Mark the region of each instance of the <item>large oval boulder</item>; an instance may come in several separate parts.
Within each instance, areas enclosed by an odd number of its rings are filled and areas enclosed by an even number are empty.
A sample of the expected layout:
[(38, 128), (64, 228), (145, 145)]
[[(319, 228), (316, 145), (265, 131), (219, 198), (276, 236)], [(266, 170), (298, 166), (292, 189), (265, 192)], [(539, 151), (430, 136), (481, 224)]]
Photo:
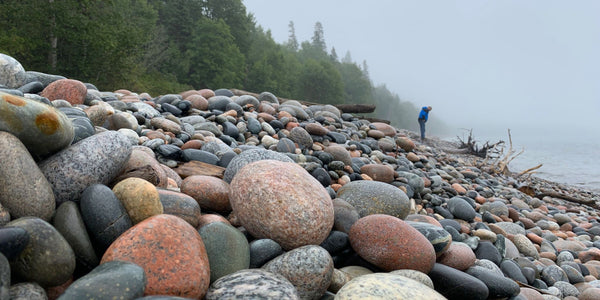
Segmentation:
[(65, 149), (40, 163), (40, 169), (52, 186), (57, 206), (61, 204), (65, 201), (79, 201), (82, 192), (89, 186), (93, 184), (98, 183), (106, 185), (112, 181), (121, 170), (129, 158), (131, 151), (131, 145), (125, 135), (115, 131), (106, 131), (87, 138)]
[(180, 218), (170, 215), (162, 214), (151, 217), (136, 225), (121, 235), (108, 249), (101, 260), (101, 264), (111, 261), (125, 261), (132, 262), (143, 268), (148, 282), (144, 295), (169, 295), (201, 299), (206, 294), (210, 281), (210, 269), (207, 255), (203, 241), (196, 229)]
[(353, 181), (341, 187), (337, 193), (337, 197), (343, 199), (353, 206), (358, 212), (361, 217), (374, 214), (387, 214), (402, 219), (406, 218), (410, 211), (410, 202), (408, 196), (403, 191), (396, 187), (386, 183), (375, 181), (360, 180), (358, 181)]
[(246, 269), (228, 275), (221, 278), (212, 284), (205, 297), (206, 300), (231, 299), (284, 299), (295, 300), (300, 299), (295, 288), (287, 279), (280, 275), (276, 274), (260, 269)]
[(28, 216), (37, 217), (49, 222), (55, 210), (55, 199), (51, 186), (40, 170), (28, 151), (18, 138), (7, 132), (0, 131), (0, 156), (3, 160), (0, 164), (0, 204), (9, 212), (13, 219)]
[(419, 299), (442, 300), (446, 298), (428, 286), (417, 281), (400, 275), (385, 273), (374, 273), (356, 277), (344, 285), (337, 293), (335, 299), (345, 300), (376, 299), (391, 299), (406, 300)]
[(51, 101), (58, 99), (63, 99), (67, 101), (73, 105), (82, 104), (86, 98), (87, 90), (86, 86), (81, 82), (77, 80), (71, 79), (60, 79), (51, 83), (44, 89), (40, 95), (47, 98)]
[(233, 210), (243, 226), (256, 238), (269, 238), (275, 240), (285, 249), (292, 249), (309, 244), (318, 245), (327, 237), (334, 223), (334, 211), (330, 196), (323, 186), (307, 172), (297, 164), (271, 160), (262, 160), (247, 165), (237, 172), (230, 185), (230, 200)]
[(426, 237), (406, 222), (392, 216), (378, 214), (364, 217), (358, 220), (351, 228), (349, 236), (352, 248), (363, 258), (383, 270), (390, 271), (401, 269), (411, 269), (427, 273), (433, 268), (436, 260), (436, 254), (432, 245)]
[(0, 53), (0, 85), (3, 85), (9, 88), (18, 88), (25, 84), (27, 80), (27, 74), (21, 64), (17, 60), (12, 57), (2, 53)]
[(9, 132), (16, 136), (25, 146), (29, 151), (34, 159), (39, 160), (47, 157), (70, 145), (74, 137), (74, 128), (71, 122), (65, 114), (51, 106), (42, 103), (37, 101), (0, 92), (0, 131), (4, 131)]
[(226, 182), (230, 183), (238, 171), (246, 165), (250, 163), (262, 160), (276, 160), (280, 161), (293, 163), (293, 160), (284, 154), (273, 151), (262, 149), (253, 149), (244, 151), (232, 159), (228, 165), (224, 173), (224, 178), (223, 178)]

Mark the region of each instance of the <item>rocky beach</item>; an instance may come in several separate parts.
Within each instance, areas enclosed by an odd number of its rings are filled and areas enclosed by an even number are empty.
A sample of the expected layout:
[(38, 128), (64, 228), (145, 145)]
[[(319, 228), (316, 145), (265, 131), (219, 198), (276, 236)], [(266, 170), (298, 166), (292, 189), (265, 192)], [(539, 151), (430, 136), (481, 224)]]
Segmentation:
[(0, 53), (0, 299), (530, 299), (600, 299), (600, 195), (531, 176), (496, 172), (487, 160), (458, 152), (455, 144), (432, 137), (421, 143), (413, 132), (366, 120), (331, 105), (306, 105), (299, 101), (282, 99), (267, 91), (254, 96), (230, 89), (175, 91), (171, 94), (153, 95), (126, 90), (100, 91), (92, 83), (26, 70), (16, 59)]

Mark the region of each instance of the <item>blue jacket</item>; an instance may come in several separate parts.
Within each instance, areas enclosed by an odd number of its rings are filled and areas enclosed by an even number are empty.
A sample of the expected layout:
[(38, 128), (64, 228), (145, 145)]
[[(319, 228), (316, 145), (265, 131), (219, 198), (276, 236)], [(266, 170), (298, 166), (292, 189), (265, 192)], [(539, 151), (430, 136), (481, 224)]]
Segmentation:
[(427, 106), (424, 106), (420, 112), (419, 115), (418, 119), (427, 121), (428, 119), (428, 111)]

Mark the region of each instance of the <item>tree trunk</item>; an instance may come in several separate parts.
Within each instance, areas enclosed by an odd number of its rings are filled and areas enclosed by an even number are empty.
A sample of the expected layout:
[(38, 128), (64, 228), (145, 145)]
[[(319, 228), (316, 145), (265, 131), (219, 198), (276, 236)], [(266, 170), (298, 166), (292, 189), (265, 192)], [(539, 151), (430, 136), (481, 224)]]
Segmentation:
[(57, 57), (57, 37), (55, 36), (56, 22), (56, 18), (53, 7), (54, 0), (49, 0), (50, 5), (52, 14), (50, 18), (50, 30), (49, 37), (50, 49), (48, 55), (48, 63), (51, 69), (51, 73), (56, 73)]

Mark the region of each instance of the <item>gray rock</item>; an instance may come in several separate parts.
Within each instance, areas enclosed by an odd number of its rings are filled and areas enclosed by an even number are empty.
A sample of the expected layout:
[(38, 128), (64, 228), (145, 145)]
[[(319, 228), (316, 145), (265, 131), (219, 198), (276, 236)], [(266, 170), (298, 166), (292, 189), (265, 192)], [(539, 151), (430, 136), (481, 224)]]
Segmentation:
[(328, 252), (321, 247), (312, 245), (306, 245), (292, 250), (277, 257), (266, 264), (261, 268), (268, 271), (279, 274), (289, 280), (296, 288), (301, 299), (318, 299), (324, 294), (331, 282), (334, 267), (332, 258)]
[(2, 162), (0, 165), (0, 204), (9, 212), (13, 219), (28, 216), (34, 216), (42, 219), (46, 221), (50, 221), (55, 209), (55, 198), (50, 184), (33, 159), (25, 147), (18, 138), (7, 132), (0, 131), (0, 157), (2, 157)]
[(515, 223), (509, 222), (498, 222), (494, 224), (494, 225), (498, 226), (509, 234), (514, 234), (512, 235), (519, 234), (526, 235), (526, 232), (524, 228)]
[(27, 282), (23, 283), (20, 283), (10, 286), (10, 298), (7, 299), (16, 300), (47, 300), (48, 298), (46, 292), (43, 287), (38, 284), (34, 282)]
[(227, 183), (231, 183), (231, 181), (237, 172), (243, 167), (248, 164), (256, 161), (265, 160), (276, 160), (285, 162), (289, 162), (293, 163), (294, 161), (290, 158), (284, 154), (273, 151), (262, 149), (253, 149), (244, 151), (234, 158), (230, 162), (225, 171), (223, 180), (227, 182)]
[(9, 297), (10, 293), (11, 277), (9, 262), (5, 256), (1, 253), (0, 254), (0, 299), (10, 299)]
[(464, 220), (468, 222), (472, 221), (476, 215), (476, 212), (472, 206), (465, 199), (458, 197), (453, 197), (447, 201), (448, 209), (456, 218)]
[(132, 149), (128, 139), (122, 134), (115, 131), (106, 131), (87, 138), (40, 163), (40, 168), (52, 186), (54, 193), (57, 205), (59, 205), (66, 201), (79, 201), (82, 193), (87, 187), (93, 184), (98, 183), (105, 185), (109, 183), (119, 174), (131, 155)]
[(336, 294), (335, 299), (341, 299), (345, 300), (354, 299), (424, 299), (439, 300), (446, 299), (443, 295), (426, 285), (407, 277), (390, 273), (375, 273), (356, 277), (344, 285)]
[(282, 247), (278, 243), (273, 240), (269, 239), (259, 239), (253, 241), (249, 244), (250, 256), (250, 268), (259, 268), (272, 259), (284, 253)]
[(558, 289), (561, 293), (563, 297), (569, 297), (567, 296), (577, 297), (580, 295), (580, 291), (573, 285), (568, 282), (562, 281), (558, 281), (552, 286)]
[(28, 82), (32, 82), (36, 81), (41, 82), (44, 87), (48, 86), (51, 83), (58, 80), (62, 79), (66, 79), (66, 77), (59, 75), (48, 74), (34, 71), (26, 71), (27, 81)]
[(518, 295), (520, 292), (520, 287), (516, 282), (511, 279), (507, 278), (503, 276), (498, 276), (492, 273), (488, 272), (485, 268), (475, 266), (471, 266), (466, 272), (467, 274), (471, 275), (480, 280), (488, 287), (489, 293), (489, 298), (506, 298)]
[(0, 85), (3, 85), (9, 88), (17, 88), (23, 85), (27, 82), (27, 76), (25, 71), (23, 67), (17, 60), (10, 56), (0, 53)]
[(147, 281), (143, 268), (131, 262), (119, 261), (109, 261), (97, 267), (86, 275), (73, 282), (58, 299), (61, 300), (76, 300), (89, 298), (92, 294), (95, 299), (133, 299), (143, 296)]
[(198, 231), (204, 243), (209, 261), (211, 282), (213, 282), (222, 277), (241, 270), (249, 268), (250, 262), (250, 251), (247, 239), (242, 232), (230, 225), (220, 222), (213, 222), (201, 227)]
[(400, 189), (392, 185), (376, 181), (361, 181), (353, 181), (343, 186), (337, 191), (337, 198), (343, 199), (355, 208), (361, 217), (373, 214), (388, 214), (403, 219), (410, 213), (410, 202), (407, 195)]
[(205, 296), (205, 300), (232, 299), (288, 299), (293, 300), (300, 299), (294, 286), (283, 276), (261, 269), (248, 269), (236, 272), (223, 277), (211, 284), (211, 285)]
[(23, 217), (9, 223), (7, 226), (19, 227), (25, 229), (28, 233), (30, 237), (29, 243), (16, 259), (11, 262), (11, 271), (27, 281), (34, 281), (45, 287), (59, 286), (71, 278), (76, 265), (74, 252), (63, 236), (51, 225), (42, 219), (31, 217)]
[(559, 281), (563, 281), (568, 282), (568, 278), (566, 273), (559, 266), (553, 265), (549, 265), (551, 266), (547, 266), (542, 270), (541, 275), (541, 279), (549, 286), (553, 286), (555, 283)]

